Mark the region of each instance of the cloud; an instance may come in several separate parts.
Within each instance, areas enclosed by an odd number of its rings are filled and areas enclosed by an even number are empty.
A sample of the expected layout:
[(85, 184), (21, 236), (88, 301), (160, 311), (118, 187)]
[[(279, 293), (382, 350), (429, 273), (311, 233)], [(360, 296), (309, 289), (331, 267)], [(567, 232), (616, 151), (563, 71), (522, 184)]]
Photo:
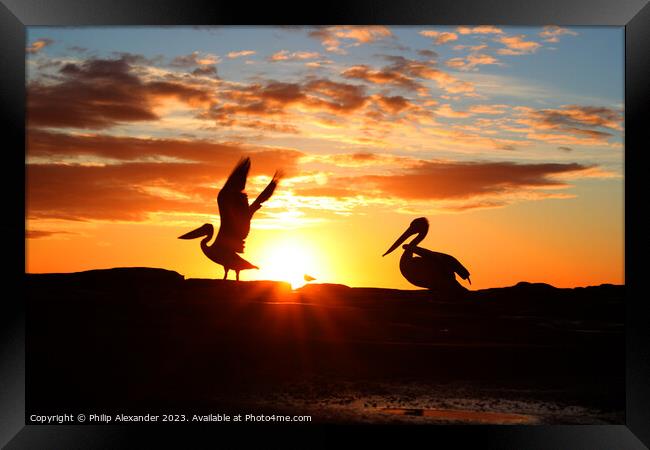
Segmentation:
[(341, 48), (343, 41), (354, 41), (350, 45), (355, 45), (366, 44), (394, 36), (387, 26), (345, 26), (341, 26), (319, 27), (309, 32), (309, 36), (318, 39), (328, 52), (346, 54), (345, 50)]
[(508, 55), (521, 55), (535, 53), (542, 46), (537, 42), (525, 40), (526, 35), (519, 35), (515, 36), (505, 36), (495, 39), (507, 47), (497, 50), (497, 54)]
[(29, 46), (26, 49), (26, 53), (29, 54), (35, 54), (39, 53), (42, 49), (54, 43), (53, 39), (43, 38), (35, 41)]
[(153, 121), (159, 118), (154, 109), (164, 99), (174, 99), (192, 106), (207, 106), (211, 101), (211, 93), (205, 89), (182, 82), (158, 80), (145, 81), (134, 69), (132, 56), (123, 55), (117, 59), (89, 59), (81, 63), (68, 63), (61, 68), (56, 81), (45, 83), (37, 80), (30, 83), (27, 90), (27, 119), (29, 126), (68, 127), (87, 129), (106, 129), (123, 122)]
[(367, 65), (357, 65), (349, 67), (340, 74), (345, 78), (352, 79), (359, 79), (376, 84), (390, 84), (410, 90), (416, 91), (422, 89), (422, 85), (411, 77), (397, 70), (388, 67), (378, 70), (373, 69)]
[(421, 161), (419, 165), (388, 175), (367, 175), (363, 176), (330, 178), (325, 186), (295, 191), (296, 195), (311, 196), (328, 196), (340, 198), (360, 196), (411, 201), (464, 201), (448, 205), (456, 209), (466, 209), (489, 203), (500, 206), (510, 203), (513, 198), (541, 197), (545, 195), (540, 189), (557, 189), (569, 187), (561, 178), (579, 178), (581, 174), (592, 176), (593, 167), (574, 163), (559, 164), (552, 163), (529, 164), (509, 162), (465, 162), (443, 161)]
[(302, 163), (304, 164), (313, 162), (331, 164), (340, 167), (348, 167), (353, 168), (364, 167), (391, 166), (394, 168), (395, 166), (406, 167), (419, 164), (419, 161), (413, 158), (370, 152), (358, 152), (356, 153), (347, 153), (327, 155), (310, 155), (302, 158)]
[(449, 104), (442, 104), (435, 112), (436, 115), (449, 118), (465, 118), (470, 116), (471, 114), (467, 112), (453, 110)]
[[(180, 68), (193, 69), (190, 73), (195, 76), (201, 76), (216, 77), (217, 73), (217, 69), (216, 64), (220, 62), (220, 58), (218, 56), (208, 53), (202, 53), (195, 51), (190, 54), (176, 57), (171, 61), (170, 66)], [(142, 61), (146, 63), (150, 61)]]
[(560, 41), (559, 37), (563, 35), (570, 35), (575, 36), (579, 34), (572, 30), (553, 25), (551, 26), (545, 26), (539, 35), (545, 42), (552, 43), (556, 43)]
[(428, 61), (421, 61), (408, 59), (401, 56), (387, 56), (384, 57), (393, 63), (379, 70), (373, 69), (366, 65), (357, 65), (344, 70), (341, 75), (346, 78), (361, 79), (374, 84), (389, 84), (422, 93), (427, 90), (419, 80), (425, 79), (435, 81), (438, 87), (450, 93), (470, 93), (475, 90), (472, 84), (461, 80), (435, 67), (435, 63)]
[(299, 61), (311, 59), (317, 59), (321, 57), (320, 53), (316, 52), (308, 52), (304, 51), (294, 52), (290, 52), (286, 50), (282, 50), (275, 53), (267, 59), (272, 62), (285, 61)]
[(561, 151), (569, 152), (573, 151), (573, 149), (569, 147), (563, 146), (557, 146), (558, 150), (563, 150)]
[[(231, 155), (241, 155), (245, 153), (256, 153), (271, 154), (263, 148), (229, 143), (222, 143), (192, 139), (164, 139), (142, 138), (101, 134), (87, 134), (81, 135), (53, 132), (31, 128), (27, 134), (27, 153), (29, 158), (39, 157), (42, 161), (44, 158), (54, 161), (63, 157), (76, 158), (80, 161), (92, 161), (92, 157), (100, 160), (111, 160), (116, 163), (141, 162), (163, 163), (171, 161), (181, 163), (203, 163), (216, 164), (224, 160), (229, 160)], [(277, 149), (284, 164), (300, 157), (302, 153), (289, 149)]]
[(561, 190), (571, 187), (566, 181), (582, 178), (599, 178), (612, 176), (596, 167), (577, 164), (519, 164), (512, 162), (481, 162), (421, 161), (414, 166), (410, 160), (410, 166), (392, 174), (373, 175), (349, 177), (329, 177), (319, 186), (294, 189), (294, 195), (304, 196), (307, 203), (313, 198), (323, 202), (327, 198), (329, 203), (343, 205), (349, 210), (361, 206), (373, 205), (408, 214), (421, 214), (425, 211), (446, 212), (460, 212), (475, 209), (502, 207), (515, 203), (526, 201), (572, 198), (576, 195)]
[[(202, 117), (215, 120), (222, 125), (230, 125), (251, 126), (250, 118), (261, 117), (280, 119), (288, 116), (292, 108), (294, 113), (303, 112), (310, 112), (315, 113), (322, 112), (340, 115), (347, 115), (362, 108), (369, 100), (364, 86), (353, 84), (337, 82), (322, 78), (317, 78), (294, 83), (271, 81), (238, 86), (220, 94), (224, 102), (215, 106)], [(254, 123), (252, 127), (257, 127), (258, 123)]]
[(333, 63), (333, 61), (329, 60), (321, 60), (319, 61), (310, 61), (305, 63), (305, 66), (312, 68), (321, 68), (325, 66), (329, 65)]
[(438, 53), (432, 50), (428, 49), (422, 49), (417, 51), (418, 55), (428, 58), (432, 58), (430, 59), (436, 58), (439, 56)]
[(191, 73), (196, 76), (205, 76), (216, 77), (217, 75), (217, 70), (216, 66), (206, 65), (202, 66), (200, 66), (194, 69)]
[(452, 32), (442, 32), (431, 30), (424, 30), (419, 32), (420, 35), (427, 37), (433, 38), (436, 44), (441, 45), (453, 41), (457, 40), (458, 38), (457, 34)]
[(601, 129), (622, 131), (622, 122), (623, 118), (622, 111), (606, 107), (585, 106), (577, 105), (566, 105), (560, 108), (535, 110), (528, 108), (518, 108), (522, 113), (522, 117), (516, 120), (516, 122), (530, 127), (528, 136), (532, 139), (542, 140), (556, 143), (593, 144), (603, 143), (613, 136), (612, 132)]
[(474, 105), (469, 108), (469, 112), (473, 114), (479, 114), (496, 115), (503, 114), (508, 107), (508, 105), (498, 104), (491, 105), (487, 104), (481, 105)]
[(314, 106), (318, 109), (324, 109), (337, 112), (347, 112), (354, 111), (364, 106), (369, 97), (366, 96), (364, 86), (337, 82), (325, 79), (316, 79), (305, 84), (306, 91), (311, 94), (317, 94), (318, 99), (311, 99), (308, 103), (308, 105)]
[(379, 95), (377, 98), (379, 103), (384, 109), (389, 111), (394, 114), (398, 113), (406, 109), (411, 108), (412, 104), (409, 100), (402, 96), (390, 96)]
[(450, 59), (445, 62), (450, 67), (456, 68), (463, 71), (472, 70), (481, 65), (500, 65), (500, 61), (491, 55), (476, 53), (475, 54), (471, 54), (465, 57), (459, 57)]
[(252, 50), (242, 50), (240, 51), (234, 51), (227, 53), (227, 57), (231, 59), (239, 58), (240, 57), (251, 56), (256, 54), (256, 51)]
[(331, 30), (337, 38), (354, 40), (360, 43), (368, 43), (392, 36), (392, 33), (388, 27), (382, 26), (336, 26), (329, 29)]
[(457, 51), (464, 50), (470, 50), (468, 51), (475, 53), (488, 48), (487, 44), (480, 44), (476, 45), (456, 45), (452, 47), (454, 51), (455, 50)]
[(217, 56), (209, 53), (202, 53), (195, 51), (190, 54), (178, 56), (173, 59), (170, 64), (172, 67), (189, 68), (197, 66), (213, 65), (219, 63), (221, 59)]
[(59, 231), (37, 230), (26, 230), (25, 235), (26, 239), (39, 239), (52, 237), (58, 235), (70, 235), (77, 234), (72, 232), (64, 231)]
[[(144, 139), (103, 135), (79, 136), (31, 130), (28, 141), (28, 158), (46, 162), (27, 163), (27, 209), (29, 218), (54, 218), (72, 220), (145, 220), (151, 212), (183, 212), (216, 214), (216, 184), (223, 181), (239, 158), (245, 155), (252, 156), (252, 175), (261, 174), (269, 176), (278, 168), (293, 174), (302, 152), (290, 149), (256, 147), (195, 141), (164, 139)], [(110, 162), (103, 165), (99, 164), (87, 165), (87, 161)]]
[[(30, 164), (27, 169), (29, 180), (27, 188), (27, 206), (28, 216), (32, 219), (52, 218), (70, 220), (145, 220), (149, 212), (170, 211), (191, 211), (199, 207), (197, 200), (190, 201), (173, 200), (148, 192), (145, 187), (154, 183), (160, 186), (165, 186), (162, 181), (180, 177), (186, 181), (192, 178), (199, 182), (206, 182), (204, 173), (199, 165), (178, 165), (174, 167), (168, 164), (158, 166), (154, 163), (136, 163), (126, 165), (99, 167)], [(168, 169), (164, 174), (162, 169)], [(187, 175), (193, 169), (191, 176)]]
[(487, 26), (478, 26), (472, 27), (462, 26), (457, 28), (457, 32), (462, 35), (477, 34), (503, 34), (502, 29), (494, 26)]

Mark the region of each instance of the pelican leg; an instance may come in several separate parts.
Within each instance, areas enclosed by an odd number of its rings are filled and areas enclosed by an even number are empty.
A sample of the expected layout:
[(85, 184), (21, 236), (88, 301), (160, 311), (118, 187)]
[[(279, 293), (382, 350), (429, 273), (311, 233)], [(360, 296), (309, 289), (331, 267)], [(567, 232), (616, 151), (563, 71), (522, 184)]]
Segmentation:
[(229, 272), (229, 268), (224, 268), (224, 275), (223, 280), (227, 280), (228, 272)]

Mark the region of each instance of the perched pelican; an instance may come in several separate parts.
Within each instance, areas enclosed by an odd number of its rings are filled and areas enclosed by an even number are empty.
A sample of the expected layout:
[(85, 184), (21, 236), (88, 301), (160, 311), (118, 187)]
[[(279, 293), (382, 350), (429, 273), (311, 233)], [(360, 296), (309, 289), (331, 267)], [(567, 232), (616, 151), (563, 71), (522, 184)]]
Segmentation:
[(205, 224), (199, 228), (179, 237), (179, 239), (192, 239), (204, 237), (201, 243), (201, 249), (208, 258), (224, 267), (224, 280), (227, 279), (229, 270), (234, 270), (238, 281), (240, 270), (260, 269), (237, 254), (244, 252), (245, 240), (250, 230), (250, 224), (252, 216), (273, 193), (281, 176), (280, 172), (276, 172), (272, 180), (251, 205), (249, 205), (247, 196), (244, 191), (247, 177), (250, 167), (250, 158), (246, 157), (239, 162), (227, 180), (217, 197), (221, 224), (216, 238), (212, 245), (207, 245), (214, 233), (214, 227), (210, 224)]
[(426, 237), (429, 227), (427, 219), (422, 217), (413, 220), (408, 228), (382, 256), (389, 254), (412, 235), (418, 234), (411, 242), (403, 246), (404, 252), (400, 259), (400, 270), (403, 276), (411, 283), (417, 286), (448, 293), (457, 293), (467, 290), (455, 279), (455, 273), (471, 284), (469, 271), (455, 258), (450, 255), (429, 250), (416, 246)]

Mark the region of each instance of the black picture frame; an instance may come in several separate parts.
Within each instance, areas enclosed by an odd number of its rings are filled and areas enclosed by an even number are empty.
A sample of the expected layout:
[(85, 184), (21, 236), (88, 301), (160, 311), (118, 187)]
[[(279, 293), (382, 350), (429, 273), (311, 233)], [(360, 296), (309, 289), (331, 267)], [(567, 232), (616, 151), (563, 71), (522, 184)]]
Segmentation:
[[(641, 162), (644, 112), (648, 110), (650, 83), (650, 6), (647, 0), (519, 0), (483, 1), (457, 0), (431, 1), (405, 0), (371, 0), (309, 4), (227, 2), (220, 0), (184, 2), (177, 0), (3, 0), (0, 4), (0, 52), (1, 70), (0, 109), (5, 141), (2, 169), (2, 190), (8, 210), (2, 219), (5, 293), (0, 356), (2, 386), (0, 390), (0, 445), (10, 448), (115, 448), (124, 445), (149, 447), (151, 435), (167, 440), (169, 432), (176, 434), (188, 448), (187, 439), (206, 436), (203, 432), (224, 436), (225, 428), (192, 427), (192, 431), (180, 426), (163, 429), (152, 425), (134, 435), (134, 426), (109, 426), (25, 425), (25, 309), (21, 291), (25, 274), (24, 230), (25, 197), (17, 192), (17, 185), (25, 186), (25, 63), (26, 27), (39, 25), (60, 26), (139, 25), (308, 24), (467, 25), (480, 24), (503, 25), (600, 25), (625, 27), (625, 213), (626, 355), (626, 425), (588, 426), (450, 426), (419, 427), (361, 430), (383, 439), (388, 436), (398, 439), (415, 436), (435, 445), (444, 439), (456, 448), (470, 445), (474, 448), (638, 449), (650, 447), (650, 348), (647, 301), (642, 294), (643, 273), (638, 263), (647, 250), (640, 189), (643, 166)], [(342, 434), (316, 426), (301, 426), (300, 431), (318, 433), (318, 443), (337, 442)], [(266, 434), (295, 433), (295, 427), (262, 427)], [(236, 432), (241, 441), (260, 436), (240, 426)]]

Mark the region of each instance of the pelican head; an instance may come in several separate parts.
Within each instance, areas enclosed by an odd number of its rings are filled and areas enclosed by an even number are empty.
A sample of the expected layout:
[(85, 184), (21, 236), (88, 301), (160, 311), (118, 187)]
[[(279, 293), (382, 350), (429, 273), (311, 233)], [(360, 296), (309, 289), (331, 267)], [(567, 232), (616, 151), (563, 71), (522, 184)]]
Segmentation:
[(385, 256), (393, 251), (409, 237), (415, 234), (419, 234), (421, 240), (425, 237), (427, 233), (429, 228), (429, 224), (427, 218), (421, 217), (413, 220), (408, 228), (393, 244), (382, 256)]
[(209, 236), (211, 237), (213, 233), (213, 228), (211, 224), (204, 224), (204, 225), (179, 237), (179, 239), (187, 239), (185, 240), (200, 238), (200, 237)]

